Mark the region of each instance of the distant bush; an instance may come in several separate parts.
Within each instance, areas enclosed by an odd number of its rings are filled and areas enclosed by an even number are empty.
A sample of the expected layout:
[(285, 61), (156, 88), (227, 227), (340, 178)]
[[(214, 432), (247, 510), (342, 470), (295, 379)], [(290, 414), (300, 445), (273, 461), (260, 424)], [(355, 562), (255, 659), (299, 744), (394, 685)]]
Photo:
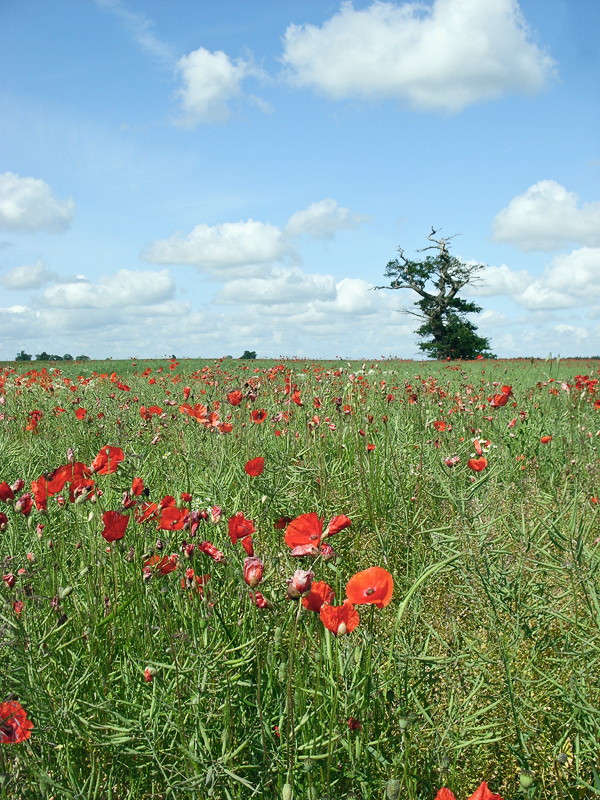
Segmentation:
[(32, 360), (32, 356), (31, 354), (27, 354), (24, 350), (21, 350), (16, 356), (15, 360), (18, 361), (30, 361)]
[(63, 360), (66, 361), (74, 361), (73, 356), (67, 353), (63, 355)]
[(257, 358), (257, 356), (256, 351), (251, 351), (245, 350), (243, 354), (240, 358), (242, 360), (253, 360)]
[(75, 358), (76, 361), (89, 361), (90, 359), (90, 357), (86, 355), (77, 355)]
[(63, 357), (59, 355), (46, 353), (44, 350), (42, 353), (35, 356), (35, 360), (46, 361), (62, 361)]

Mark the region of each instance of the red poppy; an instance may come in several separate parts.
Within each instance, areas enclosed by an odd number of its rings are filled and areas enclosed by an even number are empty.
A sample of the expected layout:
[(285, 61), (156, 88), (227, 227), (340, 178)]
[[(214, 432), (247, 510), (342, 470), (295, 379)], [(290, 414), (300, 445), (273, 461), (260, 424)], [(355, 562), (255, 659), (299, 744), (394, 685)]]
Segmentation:
[(545, 435), (541, 437), (540, 441), (542, 444), (546, 444), (552, 441), (552, 436), (548, 435)]
[(333, 517), (332, 517), (323, 533), (322, 538), (327, 538), (332, 536), (351, 525), (351, 520), (345, 515), (338, 515)]
[(33, 727), (33, 723), (27, 719), (27, 715), (25, 711), (17, 701), (9, 701), (0, 704), (0, 742), (4, 744), (10, 744), (19, 743), (30, 738)]
[(253, 542), (251, 534), (241, 539), (242, 546), (246, 553), (250, 557), (254, 556)]
[(224, 554), (215, 547), (210, 541), (205, 541), (198, 544), (198, 549), (202, 552), (209, 556), (216, 562), (224, 562), (225, 560)]
[(184, 400), (186, 400), (187, 401), (191, 392), (191, 387), (187, 386), (185, 388), (184, 386), (183, 392)]
[(311, 588), (313, 578), (315, 577), (312, 570), (295, 570), (293, 577), (287, 581), (287, 595), (290, 600), (298, 600), (301, 596), (309, 593)]
[(181, 494), (181, 498), (182, 502), (189, 503), (192, 499), (192, 495), (187, 492), (182, 492)]
[(108, 511), (103, 514), (104, 529), (100, 533), (109, 543), (123, 538), (130, 518), (128, 515), (123, 515), (115, 511)]
[(36, 507), (38, 511), (43, 511), (47, 510), (47, 483), (46, 479), (43, 475), (36, 481), (31, 482), (32, 491), (34, 496)]
[(174, 497), (170, 495), (166, 495), (160, 502), (160, 508), (162, 509), (170, 507), (176, 505), (176, 501)]
[(14, 588), (16, 580), (15, 577), (12, 573), (8, 573), (8, 574), (3, 576), (3, 579), (9, 588)]
[(345, 635), (352, 632), (359, 624), (359, 615), (353, 606), (347, 598), (341, 606), (333, 606), (326, 602), (323, 603), (320, 612), (320, 617), (325, 627), (337, 636)]
[(241, 390), (235, 390), (227, 394), (227, 399), (229, 403), (233, 406), (238, 406), (241, 402), (243, 398)]
[(86, 498), (92, 494), (95, 484), (92, 479), (78, 478), (71, 483), (69, 491), (69, 496), (70, 502), (74, 503), (79, 498)]
[(49, 495), (53, 495), (62, 491), (66, 483), (73, 480), (73, 464), (68, 464), (66, 465), (62, 465), (46, 476), (46, 487)]
[(367, 446), (367, 452), (371, 452), (375, 450), (376, 449), (376, 445), (371, 443), (368, 443)]
[(375, 604), (379, 609), (389, 605), (393, 592), (393, 578), (388, 571), (378, 566), (374, 566), (356, 574), (350, 579), (346, 587), (346, 593), (350, 602), (356, 605), (363, 604)]
[(2, 482), (0, 485), (0, 499), (4, 502), (10, 502), (14, 500), (14, 493), (12, 489), (7, 482)]
[(238, 540), (250, 535), (255, 532), (253, 520), (245, 520), (243, 512), (236, 512), (238, 513), (229, 519), (229, 533), (232, 543), (236, 544)]
[[(492, 794), (484, 781), (473, 794), (467, 800), (502, 800), (501, 796), (496, 794)], [(442, 787), (436, 796), (435, 800), (456, 800), (456, 798), (452, 791), (446, 787)]]
[(25, 516), (29, 516), (32, 510), (33, 506), (33, 501), (31, 493), (26, 493), (19, 498), (14, 504), (14, 509), (16, 513), (21, 513)]
[(143, 493), (144, 487), (144, 481), (139, 477), (135, 477), (132, 483), (132, 493), (137, 496), (139, 496)]
[(164, 530), (182, 530), (189, 516), (189, 510), (185, 508), (180, 509), (174, 505), (170, 505), (162, 510), (159, 520), (158, 528)]
[(264, 571), (264, 565), (260, 558), (254, 557), (247, 557), (244, 562), (243, 574), (245, 582), (253, 589), (262, 582)]
[(478, 439), (475, 439), (473, 443), (475, 451), (476, 451), (477, 455), (481, 456), (483, 452), (482, 446), (481, 445)]
[(251, 412), (251, 416), (255, 424), (259, 424), (265, 421), (267, 417), (267, 413), (265, 409), (256, 409)]
[(91, 465), (93, 471), (101, 475), (110, 474), (117, 472), (118, 464), (124, 460), (123, 450), (117, 447), (107, 446), (101, 449)]
[(509, 395), (504, 393), (500, 394), (495, 394), (489, 405), (494, 408), (502, 407), (506, 406), (509, 399)]
[(301, 394), (299, 390), (295, 390), (291, 397), (291, 401), (295, 403), (296, 405), (301, 406), (303, 405), (301, 399)]
[(78, 420), (83, 420), (87, 414), (87, 410), (85, 408), (81, 407), (76, 410), (75, 414)]
[(158, 515), (158, 507), (156, 503), (144, 503), (140, 512), (136, 513), (135, 516), (136, 522), (141, 523), (146, 521), (155, 519)]
[(472, 470), (476, 472), (481, 472), (486, 468), (488, 463), (486, 458), (482, 456), (478, 457), (480, 458), (475, 459), (471, 459), (467, 462), (467, 466)]
[(246, 462), (244, 469), (247, 474), (252, 477), (256, 477), (261, 475), (263, 471), (265, 462), (263, 457), (257, 457)]
[(322, 534), (323, 517), (321, 520), (315, 512), (297, 516), (288, 526), (284, 537), (287, 545), (292, 549), (309, 545), (316, 548), (319, 546)]
[(435, 421), (433, 424), (435, 429), (438, 431), (442, 432), (446, 430), (447, 424), (445, 421)]
[(286, 528), (288, 524), (292, 521), (292, 518), (282, 516), (275, 522), (273, 526), (275, 530), (281, 530)]
[(5, 513), (0, 512), (0, 532), (4, 531), (6, 528), (8, 524), (8, 519)]
[(260, 592), (254, 592), (250, 591), (249, 594), (250, 594), (251, 602), (259, 608), (263, 609), (267, 608), (272, 610), (273, 606)]
[(161, 557), (160, 555), (155, 554), (143, 564), (145, 569), (153, 568), (162, 575), (166, 575), (177, 569), (178, 561), (178, 556), (175, 554)]
[(511, 396), (512, 394), (512, 386), (508, 385), (503, 385), (501, 388), (501, 392), (507, 396)]
[(328, 584), (323, 581), (312, 582), (310, 593), (301, 599), (303, 606), (309, 610), (319, 613), (324, 603), (332, 604), (335, 595), (334, 592)]

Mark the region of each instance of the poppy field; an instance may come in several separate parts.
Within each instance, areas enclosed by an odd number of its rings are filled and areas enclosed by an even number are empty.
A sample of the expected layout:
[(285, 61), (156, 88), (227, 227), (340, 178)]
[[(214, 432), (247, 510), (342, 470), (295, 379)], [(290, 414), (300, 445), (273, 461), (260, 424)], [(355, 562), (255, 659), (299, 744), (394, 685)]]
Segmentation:
[(0, 368), (0, 792), (1, 798), (232, 798), (439, 800), (600, 797), (600, 459), (600, 361), (572, 361), (374, 362), (246, 361), (210, 360), (5, 364)]

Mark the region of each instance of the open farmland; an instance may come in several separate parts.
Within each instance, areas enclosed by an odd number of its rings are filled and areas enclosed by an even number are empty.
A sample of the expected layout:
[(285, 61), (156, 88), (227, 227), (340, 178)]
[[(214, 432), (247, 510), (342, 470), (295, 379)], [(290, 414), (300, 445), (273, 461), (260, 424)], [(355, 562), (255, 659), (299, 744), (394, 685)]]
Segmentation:
[[(483, 781), (503, 798), (573, 798), (600, 796), (600, 586), (600, 528), (598, 522), (600, 416), (599, 361), (347, 362), (182, 361), (7, 364), (0, 370), (0, 557), (2, 561), (0, 620), (0, 700), (21, 706), (33, 724), (12, 744), (5, 726), (0, 751), (2, 797), (51, 798), (281, 797), (288, 783), (295, 798), (383, 798), (388, 781), (399, 780), (401, 799), (433, 798), (443, 785), (463, 800)], [(287, 597), (295, 570), (313, 570), (315, 583), (330, 587), (319, 603)], [(361, 575), (372, 567), (382, 568), (372, 588)]]

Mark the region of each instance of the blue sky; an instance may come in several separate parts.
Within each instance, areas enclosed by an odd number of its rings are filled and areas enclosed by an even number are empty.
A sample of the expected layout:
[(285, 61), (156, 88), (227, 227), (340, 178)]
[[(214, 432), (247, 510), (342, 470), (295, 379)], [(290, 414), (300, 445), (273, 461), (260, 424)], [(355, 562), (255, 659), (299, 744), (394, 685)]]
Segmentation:
[(412, 257), (433, 225), (453, 239), (452, 252), (465, 260), (486, 263), (483, 284), (468, 292), (484, 309), (474, 320), (499, 356), (600, 355), (600, 50), (600, 4), (593, 0), (434, 0), (426, 2), (207, 2), (195, 0), (5, 0), (0, 6), (0, 359), (12, 358), (20, 350), (101, 357), (218, 356), (254, 349), (262, 357), (419, 357), (413, 319), (398, 312), (417, 299), (408, 291), (373, 292), (399, 245)]

